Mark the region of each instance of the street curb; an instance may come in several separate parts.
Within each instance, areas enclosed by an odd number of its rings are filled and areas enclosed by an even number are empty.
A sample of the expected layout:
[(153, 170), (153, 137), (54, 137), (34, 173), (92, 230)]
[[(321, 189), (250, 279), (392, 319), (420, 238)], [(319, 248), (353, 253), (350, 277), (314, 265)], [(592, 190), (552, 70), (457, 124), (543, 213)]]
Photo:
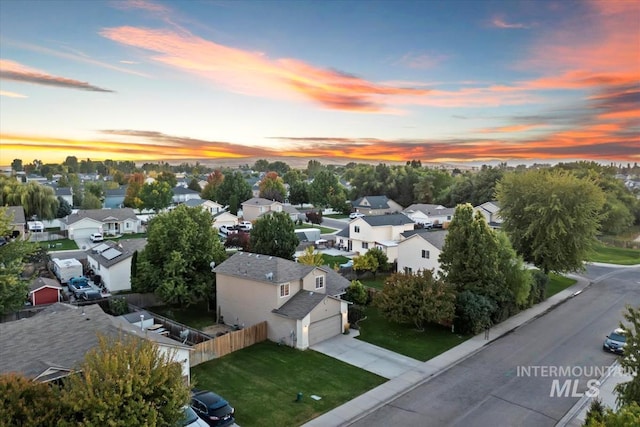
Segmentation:
[[(491, 343), (511, 333), (517, 329), (546, 314), (560, 305), (580, 294), (595, 283), (590, 280), (585, 286), (559, 301), (554, 303), (542, 312), (534, 316), (520, 324), (513, 327), (501, 333), (494, 338), (487, 340), (486, 343), (450, 364), (444, 368), (420, 380), (414, 384), (402, 390), (397, 392), (388, 398), (380, 402), (375, 406), (340, 424), (340, 426), (348, 426), (371, 414), (376, 410), (403, 395), (432, 380), (486, 348)], [(583, 279), (583, 277), (574, 275)], [(571, 285), (576, 287), (577, 284)]]
[[(591, 402), (593, 398), (589, 396), (585, 393), (571, 409), (556, 423), (555, 427), (565, 427), (582, 411), (585, 406)], [(610, 365), (605, 374), (601, 376), (598, 380), (601, 385), (610, 377), (616, 368), (620, 364), (619, 360), (615, 360), (612, 365)]]

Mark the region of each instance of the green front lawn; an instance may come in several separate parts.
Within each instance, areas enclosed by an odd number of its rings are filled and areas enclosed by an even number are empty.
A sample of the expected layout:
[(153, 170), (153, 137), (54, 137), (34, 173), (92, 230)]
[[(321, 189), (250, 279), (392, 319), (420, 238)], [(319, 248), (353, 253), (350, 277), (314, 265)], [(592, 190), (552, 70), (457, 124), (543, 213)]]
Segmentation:
[(426, 361), (450, 349), (463, 342), (470, 337), (451, 333), (451, 329), (440, 325), (427, 325), (424, 331), (418, 331), (413, 324), (399, 324), (387, 321), (375, 307), (369, 306), (365, 309), (366, 318), (358, 323), (360, 334), (357, 338), (370, 343), (421, 361)]
[(303, 223), (295, 226), (296, 229), (315, 228), (321, 229), (320, 230), (321, 234), (329, 234), (334, 233), (337, 229), (325, 227), (317, 224)]
[(597, 245), (592, 252), (591, 256), (589, 257), (588, 261), (625, 265), (631, 265), (640, 264), (640, 250), (636, 249), (630, 249), (601, 245)]
[(576, 283), (576, 280), (553, 273), (549, 273), (549, 278), (550, 280), (547, 286), (546, 293), (546, 299), (565, 289), (571, 286)]
[(66, 239), (59, 239), (43, 242), (39, 242), (39, 245), (45, 249), (50, 252), (65, 250), (78, 250), (79, 248), (74, 240)]
[(390, 275), (390, 273), (377, 273), (375, 277), (370, 277), (358, 279), (364, 286), (381, 290), (383, 289), (385, 281)]
[(338, 265), (345, 263), (349, 260), (349, 258), (339, 255), (341, 256), (336, 256), (324, 254), (322, 254), (323, 259), (325, 265), (328, 265), (333, 268), (336, 265), (340, 266)]
[(186, 308), (178, 308), (167, 306), (153, 307), (147, 310), (163, 316), (196, 329), (201, 330), (208, 326), (216, 324), (216, 315), (215, 311), (207, 311), (207, 302), (202, 302)]
[[(211, 390), (225, 397), (236, 410), (236, 421), (242, 427), (261, 426), (298, 426), (344, 403), (385, 382), (386, 379), (312, 350), (302, 351), (270, 342), (263, 342), (191, 368), (195, 388)], [(299, 391), (303, 396), (301, 402), (295, 402)], [(311, 395), (320, 396), (320, 400), (311, 399)]]

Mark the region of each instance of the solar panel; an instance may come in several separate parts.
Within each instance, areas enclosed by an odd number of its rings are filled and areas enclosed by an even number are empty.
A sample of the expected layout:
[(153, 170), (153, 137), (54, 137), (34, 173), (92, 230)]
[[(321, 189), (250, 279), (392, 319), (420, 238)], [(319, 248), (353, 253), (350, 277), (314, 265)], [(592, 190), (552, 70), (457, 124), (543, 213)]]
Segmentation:
[(111, 248), (107, 250), (103, 252), (102, 251), (102, 256), (106, 258), (107, 260), (111, 260), (121, 255), (122, 253), (116, 249), (115, 248)]
[(110, 246), (106, 244), (103, 243), (99, 245), (96, 247), (92, 249), (96, 251), (99, 253), (100, 253), (110, 248)]

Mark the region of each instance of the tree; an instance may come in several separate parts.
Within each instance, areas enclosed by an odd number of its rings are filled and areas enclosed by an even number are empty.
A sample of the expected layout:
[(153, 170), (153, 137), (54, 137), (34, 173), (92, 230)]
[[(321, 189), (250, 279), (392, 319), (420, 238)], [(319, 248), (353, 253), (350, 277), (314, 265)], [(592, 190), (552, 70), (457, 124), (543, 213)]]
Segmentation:
[[(0, 316), (14, 311), (23, 307), (28, 295), (28, 282), (20, 277), (24, 269), (25, 260), (28, 256), (36, 252), (38, 248), (38, 244), (18, 239), (9, 241), (0, 247)], [(11, 233), (10, 223), (14, 219), (10, 218), (6, 208), (0, 207), (0, 236), (6, 236)]]
[(60, 389), (47, 383), (36, 382), (21, 375), (11, 373), (0, 375), (0, 412), (2, 416), (0, 420), (0, 426), (57, 426), (61, 416)]
[(102, 201), (96, 196), (92, 193), (88, 192), (84, 194), (83, 200), (81, 205), (81, 209), (91, 210), (92, 209), (101, 209), (102, 207)]
[(587, 415), (584, 426), (587, 427), (628, 427), (640, 425), (640, 406), (636, 403), (631, 403), (633, 404), (621, 406), (617, 411), (614, 411), (610, 408), (606, 408), (600, 413), (595, 412), (591, 416)]
[(155, 182), (144, 184), (140, 192), (139, 197), (142, 202), (142, 207), (149, 209), (153, 209), (156, 213), (170, 205), (173, 197), (173, 190), (167, 182), (163, 181), (155, 181)]
[(23, 161), (20, 159), (14, 159), (11, 164), (11, 169), (16, 172), (19, 172), (23, 170)]
[(358, 305), (366, 305), (368, 300), (368, 295), (367, 291), (365, 287), (361, 282), (357, 280), (353, 280), (347, 288), (343, 299), (351, 302)]
[(289, 200), (292, 205), (301, 205), (305, 203), (309, 203), (309, 184), (304, 181), (297, 181), (290, 184), (289, 195)]
[(454, 323), (455, 329), (458, 333), (467, 334), (476, 334), (485, 329), (490, 327), (492, 323), (491, 316), (496, 310), (494, 302), (490, 299), (483, 295), (479, 295), (469, 290), (466, 290), (459, 293), (456, 298), (455, 309), (455, 319)]
[(189, 183), (188, 186), (188, 188), (199, 193), (203, 190), (202, 189), (197, 179), (196, 178), (192, 178)]
[(211, 217), (209, 213), (199, 208), (191, 208), (181, 204), (173, 211), (159, 214), (150, 221), (148, 227), (147, 245), (138, 258), (137, 274), (133, 286), (138, 290), (154, 291), (168, 304), (189, 305), (215, 295), (215, 283), (210, 264), (214, 262), (219, 265), (226, 257), (224, 248), (211, 224)]
[(172, 360), (172, 354), (163, 353), (152, 341), (131, 336), (124, 336), (117, 338), (108, 338), (101, 336), (97, 347), (89, 351), (79, 369), (79, 373), (67, 377), (62, 392), (61, 400), (67, 408), (70, 419), (82, 425), (163, 425), (167, 426), (178, 425), (183, 415), (183, 406), (188, 403), (190, 395), (189, 387), (182, 378), (182, 368), (180, 364)]
[(286, 259), (293, 260), (293, 256), (299, 243), (299, 240), (295, 233), (295, 224), (286, 212), (273, 212), (257, 220), (254, 225), (250, 237), (250, 246), (255, 253), (275, 256)]
[(325, 207), (330, 205), (330, 198), (335, 195), (342, 193), (343, 195), (343, 199), (345, 199), (343, 187), (339, 184), (337, 176), (333, 172), (326, 170), (321, 170), (316, 175), (309, 187), (309, 196), (311, 203), (319, 207)]
[(323, 256), (321, 252), (316, 252), (313, 246), (308, 246), (305, 250), (305, 252), (297, 258), (298, 262), (302, 264), (314, 266), (321, 266), (325, 264)]
[(144, 175), (141, 173), (135, 173), (130, 176), (123, 204), (127, 207), (138, 209), (142, 208), (143, 203), (139, 196), (141, 190), (144, 183)]
[(207, 183), (201, 192), (200, 196), (204, 199), (215, 201), (217, 201), (217, 191), (223, 181), (225, 177), (220, 170), (216, 170), (207, 176)]
[(172, 189), (176, 187), (177, 185), (177, 179), (175, 174), (171, 172), (167, 171), (163, 171), (157, 176), (156, 181), (161, 182), (166, 182), (169, 186)]
[(253, 170), (260, 172), (265, 172), (268, 170), (269, 166), (269, 161), (265, 159), (259, 159), (254, 163)]
[(322, 211), (314, 212), (316, 211), (310, 211), (306, 213), (306, 217), (307, 221), (313, 224), (318, 224), (318, 225), (322, 223), (323, 219)]
[(388, 257), (384, 251), (382, 251), (382, 249), (376, 247), (368, 250), (366, 255), (368, 255), (376, 258), (379, 267), (378, 268), (384, 271), (387, 269), (388, 265)]
[(620, 364), (623, 369), (630, 373), (635, 373), (630, 381), (616, 385), (615, 390), (617, 394), (617, 403), (621, 405), (629, 405), (633, 403), (640, 405), (640, 377), (637, 372), (640, 372), (640, 306), (637, 307), (627, 306), (626, 311), (623, 315), (624, 319), (630, 324), (626, 325), (621, 322), (620, 327), (625, 330), (626, 341), (624, 357), (621, 359)]
[(63, 218), (71, 214), (72, 212), (72, 208), (70, 204), (64, 199), (62, 197), (58, 197), (58, 201), (59, 205), (56, 215), (56, 218)]
[(0, 176), (0, 189), (2, 193), (0, 200), (3, 206), (22, 206), (25, 212), (27, 218), (37, 217), (39, 219), (54, 219), (58, 208), (58, 201), (52, 188), (35, 182), (30, 182), (26, 184), (22, 184), (15, 179), (7, 177)]
[(268, 172), (261, 181), (259, 187), (259, 196), (266, 199), (284, 202), (285, 197), (287, 193), (284, 183), (282, 179), (276, 172)]
[(506, 174), (497, 186), (497, 194), (500, 205), (500, 214), (503, 219), (503, 228), (509, 236), (514, 248), (526, 261), (534, 264), (547, 274), (551, 271), (558, 272), (574, 271), (583, 269), (583, 263), (594, 244), (600, 221), (599, 213), (604, 205), (604, 193), (592, 180), (578, 178), (570, 172), (559, 170), (532, 170), (522, 173)]
[(241, 231), (228, 235), (224, 243), (224, 248), (241, 248), (242, 251), (249, 252), (250, 250), (250, 234), (246, 232)]
[[(223, 205), (229, 205), (229, 211), (233, 214), (237, 214), (238, 206), (239, 201), (245, 201), (251, 198), (253, 196), (250, 184), (244, 179), (243, 173), (236, 171), (232, 173), (224, 176), (224, 179), (217, 189), (217, 202)], [(231, 201), (235, 202), (233, 207)]]
[(399, 323), (406, 323), (413, 322), (417, 329), (423, 331), (425, 323), (436, 323), (444, 321), (449, 321), (453, 318), (455, 306), (455, 289), (447, 284), (442, 280), (435, 278), (430, 270), (422, 270), (416, 274), (395, 273), (387, 279), (382, 290), (374, 298), (374, 303), (381, 311), (385, 317), (391, 321)]
[(358, 274), (361, 272), (371, 271), (370, 272), (375, 275), (379, 267), (378, 259), (375, 255), (371, 255), (370, 256), (368, 252), (363, 255), (354, 257), (353, 260), (353, 270)]

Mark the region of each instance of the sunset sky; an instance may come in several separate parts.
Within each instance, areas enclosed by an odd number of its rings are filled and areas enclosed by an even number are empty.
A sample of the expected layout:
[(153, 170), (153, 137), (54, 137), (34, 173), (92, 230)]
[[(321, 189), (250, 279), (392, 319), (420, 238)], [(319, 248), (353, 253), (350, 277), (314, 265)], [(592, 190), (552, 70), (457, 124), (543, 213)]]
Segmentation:
[(240, 1), (108, 1), (0, 0), (0, 165), (8, 165), (15, 159), (60, 163), (67, 157), (139, 161), (192, 159), (296, 157), (356, 161), (490, 162), (500, 160), (515, 164), (582, 160), (640, 162), (640, 2), (628, 0), (580, 1), (432, 1), (262, 0)]

